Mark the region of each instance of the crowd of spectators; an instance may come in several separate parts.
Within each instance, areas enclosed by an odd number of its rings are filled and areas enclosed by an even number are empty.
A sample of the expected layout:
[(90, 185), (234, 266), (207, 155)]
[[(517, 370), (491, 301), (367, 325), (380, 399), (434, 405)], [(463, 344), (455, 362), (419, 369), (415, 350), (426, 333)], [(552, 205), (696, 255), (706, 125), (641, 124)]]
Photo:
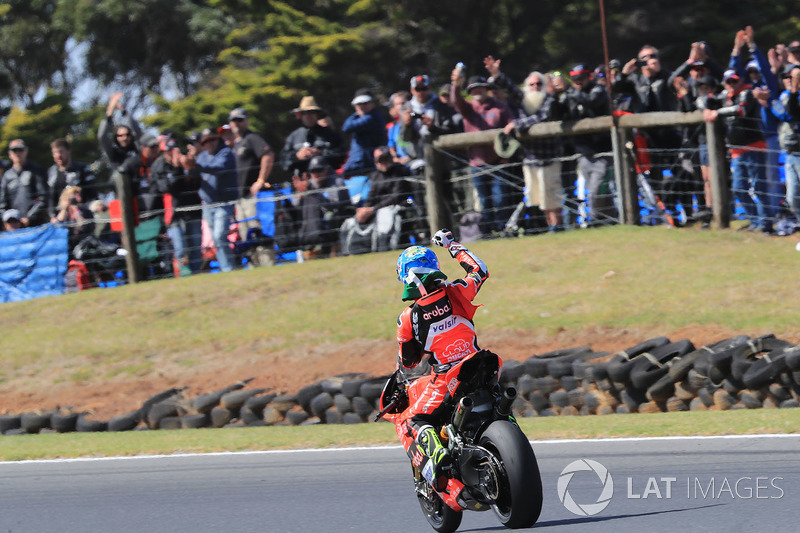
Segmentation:
[[(800, 40), (761, 51), (750, 26), (736, 33), (726, 69), (703, 41), (690, 44), (687, 59), (672, 71), (662, 64), (658, 48), (646, 43), (631, 60), (614, 60), (594, 68), (578, 62), (566, 73), (533, 71), (523, 80), (513, 80), (501, 69), (501, 60), (488, 55), (481, 71), (467, 77), (461, 63), (446, 76), (448, 83), (433, 88), (431, 74), (421, 73), (382, 102), (368, 87), (356, 90), (351, 102), (353, 112), (338, 129), (314, 95), (305, 95), (291, 112), (299, 122), (278, 153), (249, 124), (247, 108), (231, 109), (227, 123), (184, 134), (165, 130), (158, 135), (145, 132), (124, 107), (121, 93), (112, 94), (96, 136), (108, 167), (129, 182), (142, 220), (158, 219), (160, 233), (170, 244), (174, 272), (195, 273), (208, 269), (212, 257), (222, 272), (249, 265), (271, 265), (281, 253), (298, 250), (300, 260), (397, 247), (425, 237), (424, 208), (419, 181), (426, 145), (444, 134), (502, 129), (494, 146), (469, 147), (463, 172), (475, 194), (464, 203), (481, 213), (483, 235), (504, 235), (517, 228), (521, 214), (540, 209), (545, 231), (556, 232), (566, 228), (575, 167), (585, 183), (587, 225), (613, 224), (618, 218), (609, 132), (517, 142), (518, 135), (539, 122), (590, 118), (617, 113), (702, 110), (705, 120), (724, 122), (734, 198), (742, 206), (749, 230), (774, 233), (777, 220), (800, 217)], [(60, 137), (51, 143), (53, 164), (46, 170), (31, 161), (24, 138), (9, 143), (9, 159), (0, 182), (0, 211), (5, 232), (50, 222), (69, 226), (70, 251), (83, 239), (115, 240), (116, 235), (108, 230), (108, 197), (100, 198), (95, 167), (71, 160), (70, 142)], [(689, 219), (708, 220), (712, 203), (705, 127), (701, 125), (649, 127), (636, 132), (649, 151), (647, 180), (667, 211), (675, 212), (679, 203)], [(262, 229), (263, 201), (270, 203), (274, 226)], [(449, 179), (444, 182), (448, 201), (455, 210), (457, 194)], [(261, 191), (272, 191), (268, 200)]]

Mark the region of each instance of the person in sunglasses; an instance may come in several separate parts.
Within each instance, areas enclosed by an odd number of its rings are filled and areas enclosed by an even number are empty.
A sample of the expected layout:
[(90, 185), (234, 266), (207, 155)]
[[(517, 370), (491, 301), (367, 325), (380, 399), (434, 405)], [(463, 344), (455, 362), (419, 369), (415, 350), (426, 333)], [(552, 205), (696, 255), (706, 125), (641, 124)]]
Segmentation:
[[(124, 106), (122, 102), (123, 93), (117, 92), (110, 96), (104, 119), (101, 122), (98, 129), (97, 136), (101, 148), (113, 170), (115, 170), (127, 159), (138, 154), (137, 140), (142, 134), (141, 127)], [(118, 111), (122, 120), (115, 123), (114, 114)]]
[[(614, 84), (612, 91), (630, 94), (634, 96), (632, 112), (653, 112), (676, 111), (678, 107), (677, 96), (670, 82), (671, 71), (662, 67), (658, 49), (651, 45), (645, 45), (640, 50), (636, 57), (628, 61), (622, 68), (619, 81)], [(681, 136), (677, 127), (662, 127), (641, 129), (651, 150), (651, 184), (658, 190), (668, 210), (675, 212), (677, 185), (670, 177), (678, 164), (674, 150), (680, 149), (681, 143)]]
[(31, 227), (46, 223), (49, 219), (47, 215), (47, 184), (44, 170), (30, 161), (28, 157), (28, 147), (23, 139), (14, 139), (9, 144), (9, 155), (12, 165), (5, 172), (0, 180), (0, 213), (15, 209), (22, 227)]

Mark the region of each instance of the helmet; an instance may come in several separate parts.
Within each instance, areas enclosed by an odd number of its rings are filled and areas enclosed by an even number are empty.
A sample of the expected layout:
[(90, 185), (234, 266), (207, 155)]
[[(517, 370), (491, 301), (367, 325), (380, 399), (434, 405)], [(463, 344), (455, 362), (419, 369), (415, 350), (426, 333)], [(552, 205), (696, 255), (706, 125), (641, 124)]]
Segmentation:
[(435, 272), (440, 270), (438, 259), (435, 253), (431, 250), (423, 246), (411, 246), (403, 251), (398, 258), (396, 271), (397, 271), (399, 281), (405, 284), (410, 272), (418, 277), (428, 273)]

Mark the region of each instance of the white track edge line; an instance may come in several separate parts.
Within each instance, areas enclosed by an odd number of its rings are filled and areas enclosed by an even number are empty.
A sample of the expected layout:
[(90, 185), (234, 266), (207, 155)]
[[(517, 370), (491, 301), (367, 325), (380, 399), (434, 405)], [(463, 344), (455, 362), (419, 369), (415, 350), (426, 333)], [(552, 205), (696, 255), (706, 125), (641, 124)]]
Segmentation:
[[(329, 452), (383, 450), (401, 448), (401, 445), (377, 445), (373, 446), (330, 448), (326, 448), (278, 450), (256, 450), (223, 452), (187, 453), (123, 456), (62, 458), (50, 459), (38, 459), (15, 461), (0, 461), (0, 467), (10, 465), (110, 461), (119, 461), (176, 458), (187, 458), (233, 456), (284, 454)], [(625, 442), (692, 440), (777, 438), (800, 438), (800, 434), (756, 434), (752, 435), (731, 435), (632, 437), (565, 439), (530, 440), (532, 446), (573, 444), (582, 443), (602, 443)]]

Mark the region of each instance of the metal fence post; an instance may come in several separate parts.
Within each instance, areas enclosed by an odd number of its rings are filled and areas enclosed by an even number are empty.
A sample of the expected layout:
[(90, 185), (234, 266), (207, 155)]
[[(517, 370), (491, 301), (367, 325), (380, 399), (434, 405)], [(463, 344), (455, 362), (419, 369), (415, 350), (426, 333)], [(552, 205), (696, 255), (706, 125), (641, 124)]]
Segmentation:
[(731, 208), (730, 191), (728, 184), (725, 151), (725, 141), (721, 123), (715, 121), (706, 123), (706, 134), (709, 157), (713, 218), (715, 227), (722, 229), (730, 227)]
[(129, 180), (121, 172), (114, 172), (114, 179), (116, 186), (117, 193), (120, 203), (122, 223), (123, 227), (121, 232), (122, 242), (123, 246), (127, 252), (126, 259), (127, 275), (129, 283), (137, 283), (140, 281), (139, 270), (139, 257), (136, 245), (135, 230), (135, 221), (133, 203), (137, 199), (132, 196), (131, 188)]

